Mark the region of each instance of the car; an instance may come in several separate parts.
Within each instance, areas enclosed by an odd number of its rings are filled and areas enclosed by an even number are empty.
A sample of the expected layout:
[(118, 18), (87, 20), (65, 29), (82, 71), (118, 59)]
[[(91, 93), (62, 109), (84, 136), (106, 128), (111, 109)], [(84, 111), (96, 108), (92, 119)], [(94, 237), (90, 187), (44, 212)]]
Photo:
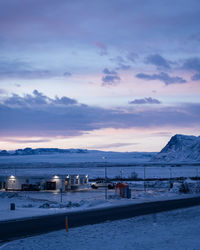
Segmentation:
[(109, 189), (113, 189), (115, 186), (115, 184), (108, 180), (98, 180), (98, 181), (91, 183), (91, 187), (94, 189), (101, 188), (102, 187), (106, 188), (107, 187)]

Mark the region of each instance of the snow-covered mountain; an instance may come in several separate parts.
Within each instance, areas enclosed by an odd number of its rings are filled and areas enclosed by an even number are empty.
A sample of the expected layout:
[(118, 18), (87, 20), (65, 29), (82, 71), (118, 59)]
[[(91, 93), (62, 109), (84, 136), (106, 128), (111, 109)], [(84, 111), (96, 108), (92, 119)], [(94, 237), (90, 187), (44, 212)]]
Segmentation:
[(85, 149), (68, 149), (50, 148), (38, 148), (34, 149), (27, 147), (29, 148), (19, 149), (18, 149), (13, 152), (9, 152), (5, 150), (0, 151), (0, 156), (18, 155), (38, 155), (51, 154), (55, 154), (72, 153), (86, 153), (89, 151)]
[(139, 162), (146, 162), (150, 160), (155, 154), (154, 152), (118, 152), (104, 151), (81, 149), (70, 149), (48, 148), (38, 148), (34, 149), (30, 148), (26, 148), (24, 149), (19, 149), (15, 151), (8, 151), (4, 150), (0, 151), (0, 164), (4, 163), (8, 164), (9, 163), (38, 163), (36, 162), (45, 163), (80, 163), (97, 162), (106, 163), (104, 162), (111, 163), (125, 163), (127, 164)]
[(196, 137), (197, 136), (191, 136), (178, 134), (174, 136), (173, 136), (164, 148), (156, 155), (152, 158), (152, 161), (173, 162), (200, 162), (200, 136)]

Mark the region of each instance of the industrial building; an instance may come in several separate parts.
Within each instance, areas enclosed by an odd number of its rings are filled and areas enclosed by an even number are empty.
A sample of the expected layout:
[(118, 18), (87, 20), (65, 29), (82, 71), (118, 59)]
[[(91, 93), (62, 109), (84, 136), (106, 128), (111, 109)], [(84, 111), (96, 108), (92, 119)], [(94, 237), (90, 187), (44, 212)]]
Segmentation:
[(0, 190), (13, 191), (33, 191), (48, 190), (52, 190), (56, 191), (61, 190), (63, 191), (79, 189), (80, 188), (87, 187), (88, 185), (88, 175), (65, 175), (43, 176), (17, 176), (12, 175), (8, 176), (0, 176)]

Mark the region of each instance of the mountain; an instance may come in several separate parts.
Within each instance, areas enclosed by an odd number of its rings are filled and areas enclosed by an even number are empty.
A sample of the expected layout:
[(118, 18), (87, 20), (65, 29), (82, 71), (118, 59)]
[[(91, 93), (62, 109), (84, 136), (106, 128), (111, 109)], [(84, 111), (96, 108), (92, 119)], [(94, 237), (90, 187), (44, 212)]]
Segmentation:
[(196, 137), (197, 136), (190, 136), (186, 135), (176, 134), (176, 135), (172, 137), (165, 147), (156, 155), (151, 159), (151, 161), (172, 162), (200, 162), (200, 136)]
[(0, 165), (5, 163), (6, 164), (34, 164), (41, 163), (48, 164), (46, 163), (55, 164), (72, 164), (70, 163), (78, 164), (87, 163), (85, 164), (92, 163), (99, 163), (108, 164), (106, 163), (113, 164), (131, 164), (148, 162), (156, 153), (154, 152), (123, 152), (101, 151), (97, 150), (77, 149), (70, 149), (48, 148), (38, 148), (34, 149), (30, 148), (26, 148), (24, 149), (18, 149), (15, 151), (6, 151), (4, 150), (0, 151)]
[(0, 156), (9, 156), (10, 155), (8, 151), (7, 150), (3, 150), (1, 151), (0, 152)]
[(62, 153), (60, 154), (67, 153), (86, 153), (89, 151), (85, 149), (68, 149), (50, 148), (38, 148), (34, 149), (27, 147), (29, 148), (19, 149), (18, 149), (11, 153), (5, 150), (0, 151), (0, 156), (23, 155), (35, 155), (52, 154), (57, 154)]

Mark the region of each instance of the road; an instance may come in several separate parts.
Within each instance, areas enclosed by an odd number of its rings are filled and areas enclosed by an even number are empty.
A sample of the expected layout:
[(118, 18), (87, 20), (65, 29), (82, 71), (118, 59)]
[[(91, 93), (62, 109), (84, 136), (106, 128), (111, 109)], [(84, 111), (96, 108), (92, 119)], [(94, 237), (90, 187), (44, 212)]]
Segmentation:
[(0, 242), (10, 241), (15, 239), (33, 235), (45, 233), (62, 229), (66, 228), (65, 221), (66, 216), (68, 216), (68, 220), (69, 228), (83, 226), (83, 225), (100, 223), (109, 220), (116, 220), (128, 218), (143, 215), (176, 209), (181, 208), (192, 207), (190, 206), (200, 205), (200, 196), (196, 197), (171, 200), (149, 202), (137, 204), (126, 205), (114, 207), (110, 207), (94, 209), (83, 211), (63, 213), (52, 215), (32, 217), (32, 218), (19, 219), (0, 222)]

